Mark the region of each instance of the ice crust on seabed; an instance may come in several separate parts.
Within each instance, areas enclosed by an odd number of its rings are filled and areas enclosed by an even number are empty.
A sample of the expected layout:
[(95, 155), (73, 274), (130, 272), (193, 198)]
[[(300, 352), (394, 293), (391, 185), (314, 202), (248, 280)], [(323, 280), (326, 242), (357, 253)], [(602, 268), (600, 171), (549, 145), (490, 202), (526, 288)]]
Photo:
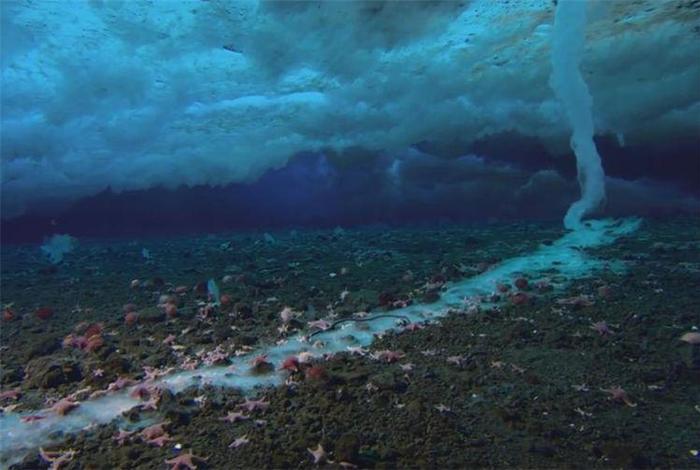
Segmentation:
[[(411, 322), (424, 322), (444, 316), (452, 309), (464, 309), (466, 299), (494, 292), (497, 283), (523, 272), (530, 273), (535, 281), (538, 274), (556, 265), (559, 275), (568, 279), (585, 277), (604, 267), (622, 268), (589, 256), (581, 249), (610, 244), (618, 238), (635, 231), (641, 222), (638, 218), (620, 221), (590, 221), (548, 246), (543, 245), (533, 253), (507, 260), (479, 275), (451, 285), (442, 295), (440, 300), (432, 304), (419, 304), (392, 311), (391, 315), (404, 316)], [(290, 337), (288, 343), (261, 348), (247, 356), (231, 357), (232, 371), (225, 366), (202, 368), (191, 371), (181, 371), (165, 377), (157, 383), (177, 393), (189, 386), (207, 383), (220, 386), (235, 387), (253, 394), (257, 387), (282, 384), (286, 374), (279, 371), (264, 375), (249, 375), (249, 360), (257, 354), (267, 354), (269, 362), (278, 365), (288, 356), (307, 350), (319, 357), (326, 353), (345, 351), (348, 346), (369, 346), (375, 335), (396, 328), (396, 318), (381, 318), (363, 324), (367, 329), (356, 328), (354, 322), (347, 322), (341, 327), (313, 337), (326, 343), (318, 349), (301, 340), (299, 335)], [(140, 400), (129, 397), (129, 389), (83, 403), (76, 410), (65, 416), (48, 414), (46, 419), (30, 423), (21, 423), (21, 417), (29, 413), (7, 413), (0, 416), (0, 464), (19, 461), (28, 450), (51, 442), (50, 435), (59, 431), (74, 432), (91, 425), (107, 423), (118, 417), (121, 413), (137, 405)], [(350, 334), (355, 340), (347, 340)]]
[[(561, 106), (548, 85), (551, 68), (549, 57), (554, 8), (551, 0), (435, 2), (232, 2), (224, 0), (163, 2), (93, 0), (86, 2), (8, 0), (2, 2), (2, 98), (1, 155), (3, 215), (11, 216), (42, 200), (72, 199), (99, 192), (109, 186), (116, 190), (247, 181), (272, 168), (283, 166), (294, 152), (357, 145), (392, 153), (420, 141), (466, 142), (508, 129), (539, 138), (564, 150), (570, 134)], [(700, 115), (700, 43), (693, 29), (700, 26), (699, 14), (684, 1), (590, 2), (582, 71), (593, 98), (596, 134), (623, 134), (627, 145), (655, 139), (672, 139), (696, 133)]]

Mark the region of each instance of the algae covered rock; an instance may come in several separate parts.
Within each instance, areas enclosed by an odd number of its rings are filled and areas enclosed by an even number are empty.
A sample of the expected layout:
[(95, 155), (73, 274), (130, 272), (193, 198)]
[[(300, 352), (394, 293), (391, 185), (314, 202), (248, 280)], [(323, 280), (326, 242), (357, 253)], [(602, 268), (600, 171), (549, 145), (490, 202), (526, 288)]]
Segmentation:
[(84, 377), (79, 363), (73, 360), (65, 358), (56, 358), (48, 360), (45, 358), (37, 358), (29, 362), (26, 367), (25, 372), (27, 378), (27, 382), (30, 387), (48, 389), (57, 387), (61, 385), (79, 381)]

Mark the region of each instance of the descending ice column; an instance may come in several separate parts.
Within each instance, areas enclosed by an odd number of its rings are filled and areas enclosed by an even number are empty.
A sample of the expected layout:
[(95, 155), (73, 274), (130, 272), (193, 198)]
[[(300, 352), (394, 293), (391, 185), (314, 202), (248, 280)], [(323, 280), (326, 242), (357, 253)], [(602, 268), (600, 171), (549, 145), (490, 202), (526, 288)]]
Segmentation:
[(604, 174), (600, 158), (593, 139), (592, 99), (579, 69), (585, 37), (586, 13), (587, 2), (582, 0), (559, 0), (556, 8), (551, 51), (552, 70), (550, 85), (563, 106), (572, 128), (571, 147), (576, 156), (579, 182), (581, 189), (581, 198), (571, 205), (564, 219), (564, 226), (569, 229), (575, 229), (581, 225), (581, 220), (586, 214), (599, 207), (605, 197)]

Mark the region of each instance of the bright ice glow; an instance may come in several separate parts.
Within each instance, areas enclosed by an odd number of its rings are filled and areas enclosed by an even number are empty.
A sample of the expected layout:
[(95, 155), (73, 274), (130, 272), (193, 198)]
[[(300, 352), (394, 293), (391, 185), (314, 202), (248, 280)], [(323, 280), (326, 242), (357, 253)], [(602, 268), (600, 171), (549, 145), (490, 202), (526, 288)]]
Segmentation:
[[(444, 316), (453, 309), (464, 310), (466, 300), (495, 292), (497, 282), (512, 278), (522, 273), (529, 273), (535, 280), (540, 272), (553, 268), (562, 276), (568, 279), (585, 277), (604, 267), (617, 268), (585, 254), (582, 249), (611, 243), (617, 238), (635, 231), (641, 223), (637, 218), (623, 221), (591, 221), (548, 246), (542, 246), (531, 254), (508, 260), (479, 275), (451, 285), (436, 303), (410, 306), (390, 313), (407, 317), (413, 322), (424, 322)], [(231, 358), (234, 372), (225, 367), (213, 367), (175, 373), (158, 382), (176, 393), (189, 386), (207, 384), (237, 388), (250, 392), (259, 387), (279, 385), (284, 381), (285, 373), (278, 372), (265, 375), (247, 375), (250, 358), (258, 354), (267, 354), (270, 362), (279, 365), (287, 357), (307, 350), (316, 355), (345, 351), (348, 346), (370, 346), (375, 335), (396, 328), (395, 318), (383, 318), (362, 324), (368, 329), (359, 329), (354, 322), (343, 323), (343, 327), (313, 336), (325, 343), (321, 348), (312, 347), (308, 342), (301, 342), (299, 336), (291, 337), (287, 343), (260, 349), (247, 356)], [(120, 414), (138, 404), (139, 400), (131, 398), (126, 391), (83, 403), (75, 411), (64, 417), (52, 415), (38, 422), (22, 423), (18, 413), (8, 413), (0, 416), (0, 462), (18, 461), (31, 449), (51, 442), (50, 435), (59, 431), (76, 432), (88, 426), (110, 422)]]
[[(547, 83), (551, 72), (550, 49), (554, 9), (552, 0), (431, 2), (270, 2), (215, 0), (141, 1), (2, 0), (1, 50), (2, 84), (1, 160), (3, 217), (19, 213), (30, 206), (94, 194), (111, 185), (114, 190), (251, 181), (270, 168), (283, 166), (296, 151), (355, 146), (392, 153), (427, 139), (439, 144), (462, 143), (507, 130), (541, 138), (554, 148), (565, 149), (571, 132), (561, 105)], [(700, 115), (700, 44), (694, 31), (698, 15), (674, 1), (639, 0), (591, 3), (580, 67), (593, 97), (594, 131), (598, 134), (624, 135), (626, 144), (696, 135)]]

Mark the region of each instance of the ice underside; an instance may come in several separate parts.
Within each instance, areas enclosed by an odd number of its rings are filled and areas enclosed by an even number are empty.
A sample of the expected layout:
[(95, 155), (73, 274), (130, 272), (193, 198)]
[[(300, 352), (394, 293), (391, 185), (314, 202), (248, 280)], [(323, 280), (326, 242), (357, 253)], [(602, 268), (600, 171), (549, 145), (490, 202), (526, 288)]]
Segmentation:
[[(554, 3), (550, 0), (431, 2), (346, 2), (114, 1), (81, 2), (10, 0), (2, 1), (2, 99), (1, 154), (3, 218), (48, 201), (69, 200), (96, 193), (108, 187), (117, 190), (252, 181), (270, 168), (282, 167), (295, 152), (358, 147), (390, 155), (427, 140), (438, 146), (457, 146), (508, 130), (540, 139), (555, 152), (567, 151), (570, 131), (564, 110), (549, 85)], [(629, 145), (696, 135), (700, 114), (700, 42), (697, 37), (700, 19), (691, 2), (645, 0), (589, 3), (580, 71), (593, 97), (594, 133), (617, 135)]]

